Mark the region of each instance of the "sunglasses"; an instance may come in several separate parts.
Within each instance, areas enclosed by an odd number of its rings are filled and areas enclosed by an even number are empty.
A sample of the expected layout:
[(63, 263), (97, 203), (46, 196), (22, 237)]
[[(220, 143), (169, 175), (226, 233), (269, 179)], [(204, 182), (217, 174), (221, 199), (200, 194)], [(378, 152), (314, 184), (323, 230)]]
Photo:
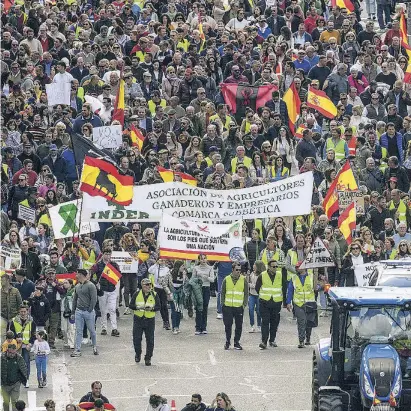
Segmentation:
[(351, 250), (358, 250), (361, 248), (357, 247), (352, 247)]

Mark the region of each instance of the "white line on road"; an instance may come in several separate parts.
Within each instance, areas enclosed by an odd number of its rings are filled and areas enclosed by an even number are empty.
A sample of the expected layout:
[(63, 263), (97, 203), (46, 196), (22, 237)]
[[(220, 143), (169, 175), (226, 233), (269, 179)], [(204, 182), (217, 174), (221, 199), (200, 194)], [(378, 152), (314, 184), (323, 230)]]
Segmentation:
[(151, 387), (155, 387), (153, 386), (157, 385), (157, 381), (156, 379), (153, 383), (148, 385), (144, 387), (145, 395), (144, 393), (143, 397), (149, 397), (151, 395), (150, 388)]
[(72, 388), (69, 378), (65, 354), (63, 351), (60, 356), (52, 357), (51, 363), (53, 394), (53, 398), (56, 403), (56, 410), (64, 409), (67, 404), (71, 402)]
[(28, 406), (27, 410), (30, 411), (44, 411), (47, 409), (43, 407), (37, 407), (37, 392), (35, 391), (28, 391), (27, 394), (28, 401)]
[(208, 350), (209, 359), (211, 364), (214, 365), (218, 364), (217, 363), (217, 359), (216, 361), (214, 350)]

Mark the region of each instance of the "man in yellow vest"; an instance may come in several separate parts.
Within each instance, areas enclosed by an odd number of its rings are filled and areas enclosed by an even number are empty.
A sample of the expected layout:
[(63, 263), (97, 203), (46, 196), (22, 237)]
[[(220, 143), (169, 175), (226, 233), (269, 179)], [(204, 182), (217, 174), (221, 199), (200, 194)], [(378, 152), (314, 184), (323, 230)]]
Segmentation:
[[(310, 341), (313, 323), (316, 321), (316, 306), (314, 288), (314, 279), (312, 273), (308, 273), (306, 269), (301, 269), (300, 267), (302, 263), (300, 262), (296, 264), (297, 274), (293, 275), (291, 280), (288, 285), (287, 296), (287, 310), (291, 312), (294, 306), (294, 312), (297, 319), (298, 336), (299, 340), (298, 348), (304, 348), (304, 345), (310, 345), (312, 341)], [(260, 306), (260, 313), (261, 311), (261, 304)]]
[(391, 218), (398, 223), (405, 223), (409, 227), (409, 220), (410, 220), (408, 207), (405, 202), (401, 199), (400, 190), (394, 188), (391, 192), (391, 200), (388, 205), (388, 209), (391, 215)]
[(283, 251), (277, 248), (277, 243), (276, 245), (275, 237), (269, 236), (266, 241), (266, 248), (260, 253), (259, 260), (262, 260), (266, 266), (267, 268), (268, 263), (270, 260), (274, 260), (283, 264), (285, 260), (285, 256)]
[(32, 319), (29, 315), (29, 308), (26, 304), (22, 304), (19, 310), (19, 314), (10, 321), (9, 326), (9, 330), (13, 332), (19, 345), (21, 344), (21, 354), (26, 364), (27, 368), (27, 382), (25, 386), (27, 388), (29, 388), (29, 383), (28, 381), (30, 373), (30, 350), (33, 343), (36, 337), (36, 327)]
[(242, 350), (242, 346), (240, 344), (240, 340), (242, 332), (244, 308), (246, 307), (248, 299), (248, 284), (245, 278), (241, 273), (241, 265), (236, 262), (232, 264), (232, 273), (226, 277), (224, 279), (222, 283), (221, 296), (223, 320), (225, 326), (226, 340), (224, 347), (226, 351), (230, 348), (231, 342), (232, 329), (233, 321), (235, 321), (234, 350)]
[(157, 294), (154, 290), (153, 292), (151, 280), (145, 277), (141, 282), (142, 289), (135, 292), (131, 298), (129, 307), (134, 311), (133, 326), (133, 342), (135, 353), (135, 362), (138, 363), (141, 361), (141, 355), (142, 349), (141, 345), (143, 332), (145, 333), (146, 343), (145, 366), (151, 366), (151, 359), (153, 354), (154, 346), (155, 316), (155, 312), (160, 310), (160, 301)]
[(259, 301), (261, 320), (261, 325), (262, 341), (259, 346), (262, 350), (267, 349), (267, 342), (272, 347), (277, 347), (277, 344), (275, 340), (280, 320), (280, 313), (283, 302), (283, 275), (282, 270), (278, 265), (278, 261), (274, 259), (270, 259), (268, 263), (267, 271), (264, 271), (257, 279), (255, 287), (256, 292), (259, 294)]

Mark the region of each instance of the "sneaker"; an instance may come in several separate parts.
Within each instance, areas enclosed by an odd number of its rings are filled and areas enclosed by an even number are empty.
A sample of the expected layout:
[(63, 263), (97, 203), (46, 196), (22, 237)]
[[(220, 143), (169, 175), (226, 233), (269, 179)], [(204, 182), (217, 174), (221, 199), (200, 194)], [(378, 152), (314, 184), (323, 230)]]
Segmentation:
[(43, 388), (47, 387), (47, 379), (43, 379), (42, 384)]
[(242, 345), (241, 347), (240, 343), (234, 343), (234, 349), (237, 350), (243, 350)]
[(227, 341), (224, 346), (225, 351), (226, 350), (229, 350), (230, 348), (230, 342)]
[(140, 363), (141, 359), (141, 355), (137, 355), (136, 353), (135, 357), (135, 361), (136, 363)]
[(43, 385), (41, 381), (39, 381), (38, 384), (38, 388), (43, 388)]
[(111, 336), (118, 337), (120, 336), (120, 334), (118, 330), (116, 329), (114, 329), (113, 331), (112, 329)]
[(255, 328), (256, 327), (252, 326), (249, 331), (249, 333), (254, 333), (255, 332)]
[(306, 346), (310, 346), (311, 344), (310, 340), (306, 340), (305, 343)]
[(181, 330), (178, 328), (175, 329), (178, 335), (179, 334), (181, 333)]
[(266, 344), (262, 342), (262, 343), (259, 344), (259, 348), (262, 350), (265, 350), (267, 348), (267, 344)]
[(99, 354), (98, 350), (96, 346), (93, 346), (93, 354), (95, 355), (99, 355)]
[(151, 359), (145, 359), (145, 365), (147, 366), (151, 366)]
[(81, 356), (81, 352), (79, 351), (73, 351), (70, 356), (73, 357), (79, 357)]
[(179, 334), (178, 333), (177, 329), (173, 329), (173, 334), (175, 335)]
[(87, 338), (83, 338), (82, 341), (82, 345), (87, 345), (89, 343), (89, 339)]
[(305, 347), (304, 342), (305, 341), (300, 341), (298, 345), (298, 348), (304, 348)]
[(25, 385), (25, 388), (29, 388), (29, 381), (27, 381)]
[(270, 347), (274, 347), (274, 348), (278, 347), (277, 343), (274, 341), (275, 342), (270, 342), (269, 345)]
[(200, 335), (201, 333), (201, 332), (196, 330), (195, 333), (195, 335)]
[(170, 330), (171, 328), (169, 323), (167, 322), (163, 322), (163, 328), (166, 330)]
[(106, 329), (102, 329), (101, 334), (102, 335), (107, 335), (107, 330)]
[(204, 330), (200, 333), (203, 334), (208, 334), (207, 330)]
[(218, 319), (222, 319), (223, 317), (222, 313), (217, 313), (216, 319), (217, 318)]
[(124, 312), (124, 315), (130, 315), (132, 311), (130, 311), (132, 310), (128, 307), (127, 306)]

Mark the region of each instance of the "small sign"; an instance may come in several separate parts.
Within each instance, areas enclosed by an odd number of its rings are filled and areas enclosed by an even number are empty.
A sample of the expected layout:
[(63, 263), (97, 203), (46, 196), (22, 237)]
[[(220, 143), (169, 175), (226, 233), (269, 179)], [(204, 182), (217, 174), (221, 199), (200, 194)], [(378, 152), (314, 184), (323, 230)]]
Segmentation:
[(19, 204), (18, 209), (18, 218), (22, 220), (27, 221), (31, 223), (35, 224), (36, 213), (35, 209)]
[(115, 125), (113, 126), (105, 126), (93, 128), (93, 141), (97, 147), (102, 148), (108, 149), (117, 148), (121, 146), (122, 142), (122, 125)]
[(359, 214), (364, 214), (364, 196), (362, 192), (357, 190), (355, 191), (338, 191), (338, 195), (339, 207), (340, 214), (353, 202), (355, 202), (356, 206), (356, 213)]
[(334, 259), (329, 250), (324, 244), (322, 240), (318, 236), (312, 245), (310, 250), (308, 253), (306, 258), (299, 268), (303, 269), (307, 269), (325, 267), (334, 267), (335, 263)]

